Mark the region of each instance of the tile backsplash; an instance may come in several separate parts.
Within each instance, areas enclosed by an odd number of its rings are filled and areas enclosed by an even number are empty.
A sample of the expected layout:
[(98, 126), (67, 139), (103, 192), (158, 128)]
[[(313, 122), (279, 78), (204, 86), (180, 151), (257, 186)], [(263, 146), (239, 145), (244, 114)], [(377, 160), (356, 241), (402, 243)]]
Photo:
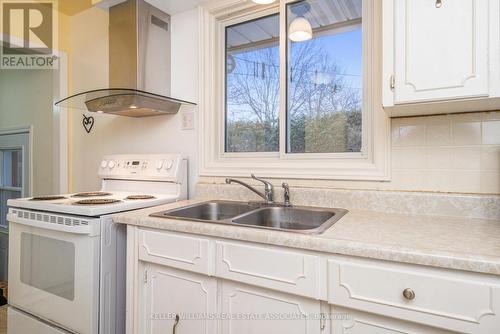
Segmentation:
[(414, 190), (469, 193), (500, 193), (500, 112), (477, 113), (404, 118), (397, 118), (392, 120), (392, 188), (403, 190)]

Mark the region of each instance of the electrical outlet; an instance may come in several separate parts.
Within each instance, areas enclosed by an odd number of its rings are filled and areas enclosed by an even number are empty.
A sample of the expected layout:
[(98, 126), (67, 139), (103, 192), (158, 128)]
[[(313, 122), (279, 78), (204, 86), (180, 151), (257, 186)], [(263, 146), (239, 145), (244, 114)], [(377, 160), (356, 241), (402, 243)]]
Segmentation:
[(181, 118), (182, 116), (182, 130), (190, 130), (194, 129), (194, 112), (190, 112), (192, 111), (188, 112), (183, 112)]

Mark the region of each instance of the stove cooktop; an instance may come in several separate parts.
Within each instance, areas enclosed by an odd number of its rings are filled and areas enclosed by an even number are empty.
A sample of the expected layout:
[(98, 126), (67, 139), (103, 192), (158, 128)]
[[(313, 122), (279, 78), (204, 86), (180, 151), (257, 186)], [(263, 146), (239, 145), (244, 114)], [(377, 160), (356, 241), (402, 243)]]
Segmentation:
[(57, 213), (62, 213), (86, 216), (97, 216), (138, 209), (169, 203), (178, 200), (178, 195), (174, 194), (143, 194), (135, 192), (118, 192), (97, 191), (90, 192), (49, 196), (44, 196), (29, 198), (13, 199), (9, 201), (9, 206), (13, 207)]

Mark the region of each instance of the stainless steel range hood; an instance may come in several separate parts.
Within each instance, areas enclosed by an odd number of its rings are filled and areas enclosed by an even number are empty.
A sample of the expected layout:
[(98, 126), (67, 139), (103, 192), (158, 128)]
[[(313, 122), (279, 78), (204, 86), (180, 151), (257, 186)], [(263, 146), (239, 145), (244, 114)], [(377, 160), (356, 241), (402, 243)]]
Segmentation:
[(170, 16), (143, 0), (128, 0), (109, 8), (109, 84), (111, 88), (106, 88), (79, 93), (56, 102), (57, 106), (87, 110), (93, 112), (106, 113), (134, 117), (155, 116), (166, 113), (170, 114), (178, 111), (181, 105), (194, 105), (194, 103), (177, 99), (170, 97), (171, 86), (170, 82), (171, 64), (171, 58), (170, 54), (171, 46)]

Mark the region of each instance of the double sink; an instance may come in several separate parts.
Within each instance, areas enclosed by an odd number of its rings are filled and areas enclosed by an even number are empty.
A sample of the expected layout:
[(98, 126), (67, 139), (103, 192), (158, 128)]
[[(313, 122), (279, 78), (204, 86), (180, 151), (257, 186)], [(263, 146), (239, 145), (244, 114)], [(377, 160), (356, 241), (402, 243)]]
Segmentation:
[(215, 200), (155, 213), (150, 216), (172, 219), (188, 220), (192, 221), (235, 225), (310, 234), (320, 234), (329, 228), (343, 216), (348, 212), (344, 209), (336, 209), (286, 205), (255, 202), (221, 201)]

